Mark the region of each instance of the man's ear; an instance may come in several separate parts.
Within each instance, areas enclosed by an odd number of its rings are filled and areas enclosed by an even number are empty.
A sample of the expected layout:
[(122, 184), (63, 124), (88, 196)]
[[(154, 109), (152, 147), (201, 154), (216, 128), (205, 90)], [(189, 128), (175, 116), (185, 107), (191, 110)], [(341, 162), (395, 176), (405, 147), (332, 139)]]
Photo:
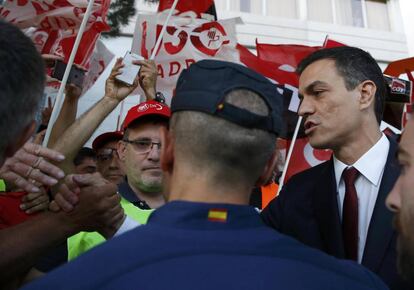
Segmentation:
[(172, 173), (174, 162), (174, 143), (171, 135), (167, 128), (163, 126), (161, 126), (160, 131), (160, 138), (162, 146), (161, 147), (160, 157), (161, 169), (165, 172)]
[(125, 141), (124, 143), (121, 139), (119, 142), (118, 140), (117, 146), (117, 150), (118, 156), (120, 161), (124, 162), (125, 160), (125, 149), (126, 151)]
[(359, 85), (360, 89), (360, 100), (359, 98), (360, 109), (364, 110), (365, 109), (369, 108), (375, 101), (375, 96), (377, 88), (374, 82), (370, 80), (365, 80)]
[(36, 128), (36, 123), (33, 119), (21, 132), (21, 133), (16, 136), (14, 140), (11, 140), (11, 143), (8, 144), (5, 149), (5, 158), (13, 156), (15, 153), (17, 151), (25, 144), (34, 133)]
[(255, 186), (256, 185), (258, 187), (265, 185), (271, 179), (273, 172), (276, 167), (279, 157), (279, 149), (275, 148), (274, 152), (268, 160), (264, 169), (262, 173), (256, 182)]

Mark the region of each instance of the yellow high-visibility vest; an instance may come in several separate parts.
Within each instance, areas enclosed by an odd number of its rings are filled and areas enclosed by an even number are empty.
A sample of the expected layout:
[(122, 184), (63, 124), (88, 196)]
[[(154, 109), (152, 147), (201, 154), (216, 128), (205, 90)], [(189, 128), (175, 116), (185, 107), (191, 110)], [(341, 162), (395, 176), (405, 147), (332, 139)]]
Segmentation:
[[(102, 235), (97, 232), (80, 232), (77, 234), (72, 236), (67, 239), (68, 261), (70, 261), (74, 259), (85, 252), (102, 243), (106, 241), (106, 240)], [(137, 207), (127, 200), (121, 197), (121, 205), (123, 208), (126, 215), (132, 219), (142, 224), (146, 224), (148, 219), (150, 215), (155, 209), (144, 210)]]

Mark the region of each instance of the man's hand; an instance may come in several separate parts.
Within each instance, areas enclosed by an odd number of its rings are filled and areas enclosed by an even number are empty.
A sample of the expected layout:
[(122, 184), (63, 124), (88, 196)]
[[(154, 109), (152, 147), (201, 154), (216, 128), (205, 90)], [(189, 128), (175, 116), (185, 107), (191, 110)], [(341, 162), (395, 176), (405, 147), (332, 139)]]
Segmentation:
[(118, 195), (116, 186), (105, 179), (98, 173), (93, 174), (75, 175), (68, 175), (55, 196), (55, 200), (50, 205), (49, 209), (56, 212), (62, 209), (67, 215), (70, 220), (79, 230), (86, 231), (98, 231), (107, 239), (113, 236), (121, 225), (125, 218), (124, 212), (120, 204), (120, 196)]
[(135, 78), (133, 85), (130, 86), (121, 82), (115, 78), (122, 73), (121, 70), (124, 66), (122, 62), (122, 58), (118, 58), (112, 70), (110, 75), (106, 81), (105, 90), (105, 97), (107, 97), (117, 101), (121, 101), (126, 98), (130, 94), (131, 94), (138, 85), (139, 81), (138, 76)]
[(22, 198), (22, 202), (20, 206), (21, 209), (25, 211), (25, 213), (30, 214), (46, 210), (49, 206), (49, 197), (46, 191), (42, 189), (42, 191), (38, 193), (29, 193)]
[(0, 178), (5, 180), (7, 186), (6, 190), (17, 189), (21, 189), (25, 191), (37, 193), (41, 191), (39, 187), (33, 182), (37, 182), (45, 186), (52, 186), (56, 184), (58, 180), (64, 177), (64, 172), (58, 167), (47, 161), (60, 162), (64, 160), (64, 156), (58, 152), (30, 142), (27, 142), (13, 157), (6, 159), (5, 163), (0, 169)]
[(73, 84), (67, 84), (65, 88), (65, 94), (67, 95), (64, 97), (72, 101), (76, 101), (80, 98), (82, 91), (82, 89), (77, 86)]
[(139, 82), (146, 96), (147, 100), (147, 101), (152, 100), (155, 98), (156, 90), (156, 83), (158, 74), (157, 67), (154, 61), (152, 60), (143, 60), (139, 61), (133, 61), (134, 64), (141, 65), (141, 68), (139, 72)]
[(46, 133), (46, 129), (45, 129), (41, 131), (34, 136), (32, 142), (35, 144), (41, 145), (42, 144)]

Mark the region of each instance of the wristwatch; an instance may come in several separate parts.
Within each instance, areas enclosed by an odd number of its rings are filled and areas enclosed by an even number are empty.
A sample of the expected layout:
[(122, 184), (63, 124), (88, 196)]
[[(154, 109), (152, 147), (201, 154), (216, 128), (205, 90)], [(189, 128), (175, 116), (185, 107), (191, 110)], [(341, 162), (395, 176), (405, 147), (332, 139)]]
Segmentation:
[(165, 102), (165, 98), (164, 95), (160, 92), (156, 92), (154, 100), (161, 103), (165, 104), (166, 100)]

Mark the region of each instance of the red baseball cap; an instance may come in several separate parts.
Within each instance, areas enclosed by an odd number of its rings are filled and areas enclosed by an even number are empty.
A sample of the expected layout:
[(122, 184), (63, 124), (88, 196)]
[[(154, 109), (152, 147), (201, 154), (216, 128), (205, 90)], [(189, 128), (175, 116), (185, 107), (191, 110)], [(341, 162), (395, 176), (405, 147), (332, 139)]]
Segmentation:
[(170, 108), (166, 105), (162, 103), (155, 101), (150, 101), (141, 103), (131, 108), (128, 112), (126, 116), (122, 126), (123, 130), (124, 130), (134, 121), (145, 116), (151, 116), (149, 115), (159, 116), (168, 119), (171, 117), (171, 113)]
[(92, 148), (96, 151), (107, 143), (113, 141), (117, 141), (122, 140), (123, 136), (123, 132), (121, 131), (115, 131), (111, 132), (106, 132), (102, 134), (95, 138), (92, 144)]

